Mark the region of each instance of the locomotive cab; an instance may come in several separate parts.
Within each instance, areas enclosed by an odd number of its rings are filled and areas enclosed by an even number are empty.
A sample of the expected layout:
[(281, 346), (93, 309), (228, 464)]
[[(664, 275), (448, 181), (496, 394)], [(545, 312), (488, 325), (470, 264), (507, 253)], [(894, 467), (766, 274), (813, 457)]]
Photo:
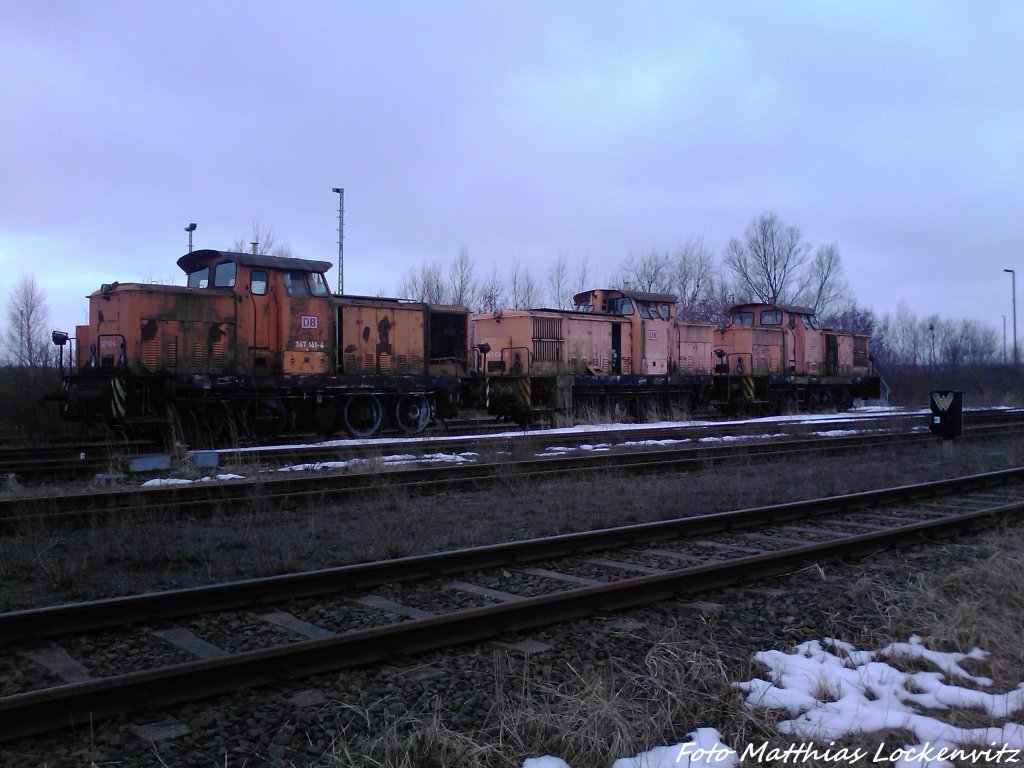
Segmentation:
[(469, 310), (389, 299), (332, 295), (324, 274), (332, 266), (329, 262), (212, 250), (196, 250), (176, 262), (186, 275), (185, 286), (110, 283), (90, 296), (90, 324), (77, 329), (80, 354), (77, 371), (65, 377), (63, 393), (55, 395), (66, 417), (101, 420), (124, 430), (157, 431), (179, 426), (199, 437), (245, 433), (268, 437), (293, 429), (315, 429), (326, 436), (341, 428), (363, 438), (389, 426), (411, 434), (424, 430), (433, 418), (447, 418), (458, 412), (461, 378), (468, 370)]
[(229, 291), (233, 296), (233, 317), (224, 319), (232, 338), (235, 353), (230, 372), (242, 374), (287, 374), (328, 373), (331, 365), (329, 341), (332, 327), (331, 296), (324, 274), (332, 265), (328, 262), (201, 249), (184, 256), (177, 263), (187, 273), (187, 288), (194, 293)]
[(766, 407), (776, 411), (805, 407), (818, 408), (848, 408), (855, 397), (878, 397), (878, 378), (870, 376), (866, 335), (822, 330), (812, 308), (778, 304), (753, 303), (734, 306), (729, 310), (729, 322), (715, 332), (715, 346), (718, 401), (743, 408)]
[(177, 263), (187, 275), (185, 286), (107, 283), (90, 296), (90, 325), (78, 327), (80, 370), (128, 372), (135, 374), (264, 374), (325, 372), (329, 369), (330, 293), (323, 275), (331, 263), (202, 249), (183, 256)]
[(621, 358), (622, 340), (616, 339), (613, 331), (612, 346), (612, 359), (621, 359), (619, 374), (657, 375), (671, 373), (675, 296), (668, 294), (648, 293), (616, 289), (595, 289), (575, 295), (574, 301), (577, 311), (619, 316), (624, 319), (634, 360)]
[(738, 375), (807, 374), (819, 374), (822, 352), (821, 333), (811, 308), (770, 304), (746, 304), (734, 306), (729, 313), (729, 322), (716, 333), (716, 352), (719, 360), (715, 373), (730, 373)]

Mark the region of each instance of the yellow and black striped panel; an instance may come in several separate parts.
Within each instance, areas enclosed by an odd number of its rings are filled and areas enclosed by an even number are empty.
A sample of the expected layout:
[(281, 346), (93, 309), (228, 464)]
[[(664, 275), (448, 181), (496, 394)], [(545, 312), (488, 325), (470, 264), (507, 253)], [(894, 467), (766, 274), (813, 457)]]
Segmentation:
[(112, 397), (112, 413), (115, 418), (120, 419), (125, 417), (127, 410), (127, 393), (125, 383), (121, 377), (111, 379)]
[(527, 376), (519, 380), (519, 394), (520, 404), (526, 406), (532, 406), (532, 392), (531, 381)]
[(749, 401), (753, 401), (755, 398), (755, 383), (753, 377), (745, 377), (742, 379), (743, 397)]

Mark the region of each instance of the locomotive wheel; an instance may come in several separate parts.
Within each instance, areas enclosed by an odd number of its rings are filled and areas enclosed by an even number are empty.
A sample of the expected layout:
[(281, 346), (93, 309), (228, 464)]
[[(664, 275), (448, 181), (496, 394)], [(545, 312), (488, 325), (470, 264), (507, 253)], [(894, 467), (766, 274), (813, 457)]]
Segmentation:
[(835, 407), (831, 391), (827, 389), (823, 389), (816, 392), (813, 403), (815, 410), (827, 413), (835, 412)]
[(285, 431), (289, 421), (289, 412), (286, 404), (275, 398), (269, 398), (249, 403), (247, 409), (247, 419), (257, 437), (264, 438), (276, 438)]
[(411, 434), (418, 434), (426, 428), (430, 420), (431, 410), (430, 404), (425, 395), (416, 395), (408, 394), (400, 397), (396, 403), (394, 415), (397, 426), (404, 432)]
[(322, 438), (326, 439), (331, 437), (337, 430), (342, 408), (341, 403), (336, 399), (332, 399), (327, 402), (317, 410), (314, 417), (318, 435)]
[(383, 414), (383, 409), (379, 399), (376, 395), (361, 394), (350, 398), (345, 404), (342, 416), (345, 427), (354, 437), (369, 437), (378, 431), (381, 425)]

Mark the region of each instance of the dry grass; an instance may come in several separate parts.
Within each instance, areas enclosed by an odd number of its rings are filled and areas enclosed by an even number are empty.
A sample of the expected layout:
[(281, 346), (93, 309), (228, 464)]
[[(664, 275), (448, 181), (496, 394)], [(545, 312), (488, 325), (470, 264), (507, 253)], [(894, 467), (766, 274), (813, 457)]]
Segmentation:
[[(356, 725), (341, 730), (331, 747), (315, 761), (293, 765), (425, 768), (468, 766), (519, 767), (526, 756), (557, 754), (573, 766), (605, 766), (618, 757), (637, 754), (658, 745), (675, 743), (686, 733), (702, 726), (716, 727), (735, 748), (763, 743), (782, 751), (794, 744), (793, 737), (779, 735), (774, 725), (787, 714), (746, 711), (731, 683), (763, 675), (764, 670), (750, 659), (751, 647), (741, 652), (728, 627), (710, 622), (700, 626), (648, 624), (629, 640), (644, 650), (634, 655), (614, 655), (601, 665), (575, 656), (533, 661), (514, 657), (503, 651), (494, 652), (492, 690), (488, 692), (489, 708), (483, 723), (470, 728), (460, 725), (461, 715), (438, 697), (397, 717), (380, 717), (362, 709), (355, 717)], [(876, 583), (871, 575), (852, 576), (847, 588), (854, 601), (872, 595), (883, 619), (868, 627), (837, 610), (828, 630), (864, 649), (877, 648), (914, 633), (922, 635), (930, 648), (967, 651), (975, 643), (993, 652), (990, 660), (975, 663), (972, 672), (996, 678), (993, 690), (1011, 690), (1020, 680), (1024, 649), (1019, 588), (1024, 565), (1024, 529), (1014, 528), (989, 534), (955, 554), (963, 565), (950, 571), (917, 574), (901, 583)], [(892, 748), (915, 742), (911, 733), (896, 731), (846, 737), (833, 746), (874, 754), (881, 741)], [(965, 711), (928, 713), (969, 728), (1000, 725), (982, 712)], [(833, 699), (836, 692), (823, 683), (818, 693), (823, 700)], [(988, 553), (987, 557), (970, 558), (971, 548)], [(837, 765), (846, 763), (804, 761), (806, 765)], [(908, 662), (906, 670), (932, 667)]]
[(900, 600), (891, 610), (892, 630), (895, 638), (917, 632), (931, 648), (967, 651), (975, 645), (991, 652), (992, 656), (985, 664), (984, 674), (992, 678), (997, 689), (1007, 690), (1021, 682), (1021, 672), (1024, 668), (1024, 580), (1024, 537), (1019, 526), (994, 532), (962, 548), (969, 552), (945, 559), (941, 549), (934, 554), (938, 562), (950, 562), (950, 567), (937, 569), (921, 575), (908, 591), (913, 600)]
[[(274, 509), (256, 492), (242, 508), (230, 507), (207, 520), (190, 520), (169, 509), (140, 521), (131, 512), (119, 513), (79, 531), (65, 531), (39, 523), (27, 524), (16, 535), (0, 538), (0, 609), (250, 577), (640, 522), (666, 519), (849, 492), (978, 471), (1024, 461), (1020, 444), (1009, 444), (998, 449), (962, 446), (952, 462), (942, 463), (924, 450), (883, 449), (854, 461), (842, 458), (786, 464), (783, 472), (777, 464), (752, 463), (742, 468), (709, 462), (703, 471), (675, 475), (643, 477), (610, 477), (593, 472), (544, 481), (521, 477), (511, 463), (507, 472), (480, 483), (479, 491), (418, 497), (389, 483), (388, 472), (376, 473), (377, 481), (359, 498), (338, 506), (304, 501), (291, 510)], [(512, 442), (511, 455), (528, 450)]]
[[(666, 477), (612, 478), (590, 475), (571, 482), (525, 482), (512, 471), (471, 494), (412, 497), (388, 484), (386, 475), (360, 500), (340, 508), (314, 504), (287, 511), (272, 511), (257, 497), (245, 510), (229, 510), (206, 522), (180, 520), (170, 512), (142, 525), (125, 515), (82, 532), (26, 531), (20, 537), (0, 539), (0, 572), (7, 601), (25, 598), (9, 588), (33, 582), (31, 597), (52, 594), (111, 594), (352, 562), (644, 520), (652, 520), (856, 490), (987, 469), (995, 462), (1020, 461), (1020, 447), (1012, 444), (997, 451), (964, 447), (949, 465), (917, 452), (884, 451), (857, 461), (834, 459), (786, 465), (752, 464), (740, 470), (712, 465), (702, 472)], [(294, 762), (268, 758), (267, 764), (412, 768), (467, 766), (519, 767), (526, 756), (557, 753), (574, 766), (601, 766), (660, 744), (671, 744), (699, 726), (717, 727), (732, 745), (766, 742), (783, 748), (792, 743), (773, 728), (784, 715), (746, 712), (730, 683), (764, 674), (750, 653), (766, 646), (789, 650), (793, 643), (813, 638), (803, 629), (789, 631), (767, 605), (752, 642), (731, 618), (678, 621), (678, 605), (636, 630), (563, 643), (567, 650), (591, 641), (592, 653), (518, 657), (503, 650), (492, 653), (489, 685), (476, 685), (471, 714), (465, 699), (452, 699), (442, 684), (425, 697), (390, 710), (388, 702), (356, 703), (335, 718), (334, 738), (311, 759)], [(808, 569), (792, 578), (835, 591), (837, 605), (816, 615), (815, 636), (835, 636), (867, 650), (918, 633), (934, 649), (967, 651), (976, 644), (993, 654), (970, 670), (996, 679), (995, 691), (1015, 687), (1024, 668), (1024, 530), (1011, 528), (974, 539), (909, 551), (902, 569), (855, 565), (852, 575), (838, 576), (840, 565)], [(875, 747), (882, 734), (843, 740), (843, 745)], [(958, 715), (968, 727), (989, 724), (988, 718), (969, 712)], [(889, 743), (904, 744), (907, 734), (885, 734)], [(736, 592), (716, 599), (728, 604)]]

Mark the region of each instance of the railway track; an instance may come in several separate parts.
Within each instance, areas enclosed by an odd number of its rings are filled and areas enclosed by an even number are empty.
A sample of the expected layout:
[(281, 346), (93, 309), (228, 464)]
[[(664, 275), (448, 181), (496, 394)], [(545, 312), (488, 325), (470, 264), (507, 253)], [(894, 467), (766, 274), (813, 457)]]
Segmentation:
[(20, 676), (0, 674), (0, 738), (7, 740), (69, 726), (84, 725), (142, 707), (160, 707), (258, 685), (387, 660), (402, 655), (495, 638), (541, 626), (789, 572), (810, 565), (1018, 520), (1024, 512), (1024, 468), (937, 482), (775, 506), (629, 526), (225, 584), (0, 614), (0, 671), (22, 669)]
[[(383, 441), (341, 441), (337, 443), (279, 447), (269, 446), (237, 450), (223, 449), (219, 451), (226, 461), (253, 459), (267, 465), (286, 463), (314, 463), (354, 457), (379, 455), (382, 449), (407, 451), (414, 453), (455, 452), (480, 449), (485, 444), (490, 450), (527, 449), (542, 450), (553, 445), (572, 446), (599, 441), (606, 443), (680, 439), (697, 441), (707, 439), (762, 435), (767, 430), (793, 435), (806, 434), (822, 428), (822, 422), (797, 422), (780, 419), (748, 422), (729, 422), (650, 426), (632, 425), (609, 429), (603, 424), (592, 430), (561, 431), (549, 429), (509, 430), (507, 423), (501, 432), (470, 436), (455, 432), (451, 435), (422, 439), (394, 439)], [(833, 429), (852, 429), (890, 431), (927, 427), (927, 420), (923, 414), (881, 414), (827, 420), (828, 426)], [(1001, 423), (1010, 419), (1005, 411), (993, 411), (980, 415), (975, 424)], [(1024, 421), (1024, 414), (1017, 414), (1016, 419)]]
[[(105, 436), (81, 438), (19, 438), (0, 442), (0, 479), (14, 476), (18, 483), (36, 483), (91, 478), (100, 473), (125, 472), (132, 458), (143, 454), (161, 452), (165, 447), (150, 440), (130, 439), (109, 433)], [(433, 427), (423, 433), (423, 440), (429, 440), (451, 435), (465, 436), (468, 441), (473, 436), (481, 436), (509, 430), (509, 424), (476, 418), (451, 421), (439, 427)], [(241, 455), (266, 451), (270, 455), (286, 456), (292, 450), (302, 449), (274, 448), (283, 441), (279, 440), (263, 445), (257, 443), (234, 449), (230, 453)], [(324, 442), (312, 434), (288, 435), (292, 443), (302, 441), (315, 444)], [(376, 442), (382, 445), (406, 437), (403, 432), (378, 437)], [(369, 454), (373, 449), (368, 447), (364, 449)]]
[[(369, 440), (341, 440), (288, 445), (274, 444), (217, 449), (222, 465), (269, 466), (288, 464), (310, 464), (379, 456), (384, 452), (400, 451), (414, 455), (478, 450), (485, 444), (490, 451), (538, 449), (553, 445), (574, 446), (594, 441), (613, 442), (678, 439), (707, 440), (759, 435), (769, 429), (791, 437), (824, 429), (843, 430), (901, 431), (927, 428), (928, 416), (923, 413), (898, 414), (884, 413), (810, 421), (764, 420), (646, 427), (635, 425), (621, 428), (560, 432), (547, 429), (509, 430), (509, 425), (476, 419), (450, 423), (442, 430), (434, 430), (417, 438), (395, 435)], [(0, 447), (0, 478), (14, 476), (20, 484), (91, 479), (98, 474), (125, 472), (132, 457), (161, 450), (160, 446), (144, 441), (91, 440), (77, 443), (64, 441), (36, 446), (23, 445)], [(977, 426), (1024, 422), (1024, 412), (1001, 410), (969, 411), (966, 424)]]
[(74, 440), (62, 439), (58, 441), (41, 440), (35, 443), (21, 443), (0, 445), (0, 478), (14, 477), (19, 482), (35, 483), (49, 481), (91, 477), (100, 472), (109, 471), (124, 464), (131, 456), (156, 450), (156, 446), (147, 441), (92, 438), (85, 440)]
[[(259, 474), (256, 478), (116, 490), (90, 489), (86, 492), (17, 498), (0, 500), (0, 531), (9, 532), (40, 525), (83, 525), (129, 514), (135, 519), (173, 511), (175, 515), (201, 517), (234, 509), (249, 510), (254, 504), (276, 506), (338, 502), (348, 497), (383, 488), (415, 494), (474, 489), (500, 479), (521, 482), (562, 477), (576, 479), (591, 472), (644, 474), (688, 471), (731, 463), (846, 454), (878, 448), (935, 442), (936, 438), (924, 431), (903, 431), (821, 437), (776, 439), (766, 441), (674, 445), (654, 448), (536, 457), (530, 459), (469, 462), (439, 469), (435, 466), (414, 466), (362, 472), (314, 474), (276, 473)], [(977, 425), (965, 430), (965, 439), (989, 439), (1019, 432), (1016, 422), (1005, 422), (984, 426)]]

